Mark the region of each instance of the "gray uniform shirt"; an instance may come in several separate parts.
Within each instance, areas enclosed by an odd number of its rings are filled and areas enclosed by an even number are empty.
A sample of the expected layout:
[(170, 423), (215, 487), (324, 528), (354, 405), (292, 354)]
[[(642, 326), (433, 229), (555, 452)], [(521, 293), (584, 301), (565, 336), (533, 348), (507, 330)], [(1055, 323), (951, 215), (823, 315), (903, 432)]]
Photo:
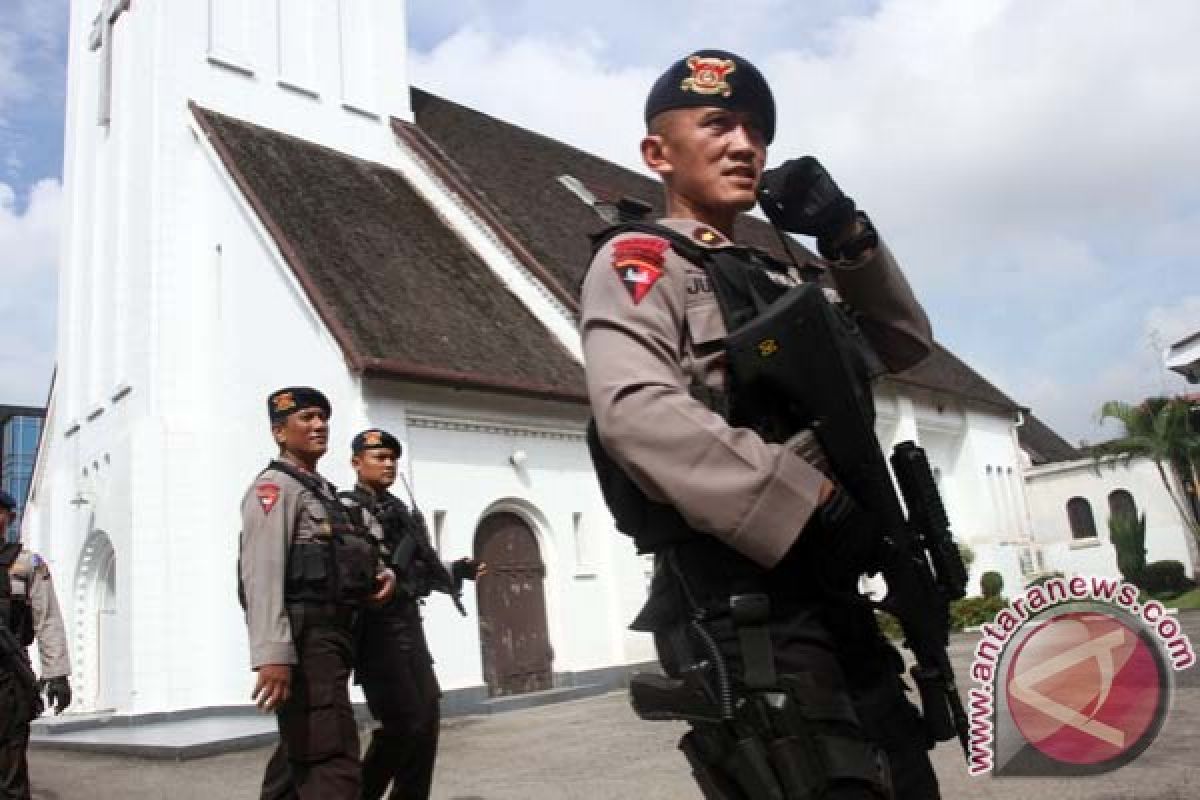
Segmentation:
[[(332, 529), (326, 508), (317, 496), (293, 477), (277, 469), (266, 469), (245, 494), (241, 507), (242, 521), (240, 572), (246, 601), (246, 616), (251, 664), (254, 669), (266, 664), (296, 664), (297, 658), (291, 627), (284, 600), (284, 589), (288, 553), (293, 541), (309, 541), (331, 536)], [(322, 479), (328, 500), (338, 503), (334, 487)], [(289, 460), (298, 469), (305, 469)]]
[(23, 597), (31, 608), (34, 634), (38, 647), (42, 679), (66, 676), (71, 673), (64, 623), (48, 565), (39, 555), (23, 548), (9, 570), (10, 581), (14, 597)]
[[(582, 288), (582, 336), (589, 396), (598, 434), (607, 451), (651, 499), (673, 505), (695, 530), (712, 535), (762, 566), (771, 567), (789, 550), (815, 509), (825, 476), (814, 463), (821, 463), (812, 437), (800, 437), (785, 445), (764, 442), (753, 430), (734, 427), (689, 394), (692, 383), (725, 388), (724, 322), (706, 272), (661, 243), (667, 240), (632, 231), (610, 239), (595, 255)], [(886, 246), (882, 244), (855, 262), (831, 263), (805, 252), (810, 262), (830, 270), (841, 298), (863, 315), (859, 325), (893, 372), (915, 364), (931, 350), (932, 337), (928, 320)], [(712, 249), (733, 245), (716, 231), (693, 220), (666, 219), (659, 222)]]

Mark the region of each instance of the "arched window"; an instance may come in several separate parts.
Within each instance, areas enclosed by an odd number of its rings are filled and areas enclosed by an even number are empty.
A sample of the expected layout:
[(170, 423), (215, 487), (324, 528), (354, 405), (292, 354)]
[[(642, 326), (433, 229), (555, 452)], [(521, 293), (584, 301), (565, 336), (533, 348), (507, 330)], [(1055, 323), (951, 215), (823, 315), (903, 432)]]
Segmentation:
[(1067, 503), (1067, 513), (1073, 539), (1097, 538), (1097, 532), (1093, 513), (1089, 501), (1081, 497), (1073, 497)]
[(1137, 518), (1137, 508), (1131, 493), (1123, 489), (1116, 489), (1108, 495), (1108, 500), (1110, 517), (1126, 517)]

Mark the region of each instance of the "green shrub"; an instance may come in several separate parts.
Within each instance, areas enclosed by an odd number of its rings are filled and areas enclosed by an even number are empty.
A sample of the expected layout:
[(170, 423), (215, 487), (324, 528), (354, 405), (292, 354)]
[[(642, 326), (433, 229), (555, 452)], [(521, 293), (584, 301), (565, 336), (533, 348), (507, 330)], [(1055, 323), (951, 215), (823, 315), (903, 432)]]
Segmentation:
[(967, 597), (953, 602), (950, 607), (950, 620), (952, 630), (960, 631), (968, 627), (976, 627), (993, 620), (998, 613), (1008, 605), (1007, 599), (998, 595), (985, 597)]
[(1177, 561), (1157, 561), (1146, 565), (1141, 574), (1141, 582), (1139, 586), (1152, 595), (1163, 593), (1179, 594), (1188, 591), (1197, 585), (1187, 577), (1183, 564)]
[(1127, 582), (1140, 586), (1143, 572), (1146, 566), (1146, 550), (1145, 546), (1146, 518), (1145, 514), (1135, 517), (1129, 514), (1114, 514), (1109, 520), (1110, 539), (1116, 551), (1118, 568), (1122, 576)]
[(997, 597), (1001, 594), (1004, 585), (1002, 577), (1000, 573), (993, 571), (988, 571), (983, 573), (980, 580), (982, 595), (986, 598)]

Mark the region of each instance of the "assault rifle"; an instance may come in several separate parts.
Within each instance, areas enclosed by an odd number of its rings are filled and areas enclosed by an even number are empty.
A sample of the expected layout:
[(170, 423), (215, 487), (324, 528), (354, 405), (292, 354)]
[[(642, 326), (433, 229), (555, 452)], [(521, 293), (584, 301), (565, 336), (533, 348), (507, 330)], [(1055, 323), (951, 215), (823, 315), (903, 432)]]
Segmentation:
[(767, 439), (781, 442), (803, 428), (812, 429), (828, 458), (836, 481), (880, 524), (882, 541), (880, 567), (889, 591), (878, 607), (896, 617), (904, 631), (905, 644), (917, 661), (910, 673), (919, 690), (926, 727), (937, 742), (957, 737), (967, 753), (968, 725), (947, 653), (950, 601), (964, 597), (967, 576), (923, 449), (908, 441), (896, 446), (891, 462), (909, 514), (906, 518), (874, 430), (874, 404), (857, 348), (866, 347), (848, 315), (828, 301), (819, 285), (809, 283), (790, 289), (758, 316), (726, 338), (726, 350), (738, 405), (733, 410), (733, 423), (755, 428)]
[(461, 615), (465, 617), (467, 613), (462, 601), (461, 582), (455, 579), (445, 567), (433, 545), (426, 520), (416, 504), (414, 495), (402, 473), (400, 476), (409, 497), (411, 512), (403, 527), (406, 534), (396, 545), (393, 550), (391, 566), (395, 569), (398, 582), (411, 571), (413, 560), (420, 558), (434, 574), (436, 588), (448, 594)]

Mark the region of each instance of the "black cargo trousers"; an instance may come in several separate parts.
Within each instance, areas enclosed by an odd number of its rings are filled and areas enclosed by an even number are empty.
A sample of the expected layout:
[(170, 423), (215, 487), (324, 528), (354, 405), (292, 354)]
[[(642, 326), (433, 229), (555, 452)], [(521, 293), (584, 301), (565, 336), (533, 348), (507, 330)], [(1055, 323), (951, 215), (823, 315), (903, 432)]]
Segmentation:
[(356, 679), (362, 686), (370, 712), (378, 723), (363, 759), (361, 797), (365, 800), (380, 800), (391, 783), (390, 800), (426, 800), (430, 796), (440, 728), (440, 689), (426, 641), (417, 600), (398, 591), (396, 598), (385, 607), (365, 612), (360, 621), (356, 670)]
[(357, 800), (360, 792), (359, 738), (349, 695), (349, 682), (352, 666), (355, 611), (345, 606), (289, 605), (288, 609), (298, 660), (292, 669), (291, 696), (276, 712), (280, 735), (280, 741), (266, 767), (261, 792), (261, 800)]
[[(667, 674), (678, 678), (689, 665), (707, 664), (710, 677), (713, 663), (721, 660), (736, 698), (754, 693), (745, 684), (748, 639), (733, 619), (729, 598), (750, 588), (768, 595), (771, 611), (764, 627), (777, 688), (785, 690), (801, 717), (803, 761), (817, 766), (804, 779), (817, 787), (816, 797), (844, 800), (939, 800), (938, 782), (927, 753), (931, 743), (918, 711), (906, 696), (902, 657), (879, 630), (873, 611), (864, 601), (832, 601), (806, 589), (805, 582), (774, 575), (763, 581), (760, 572), (726, 547), (675, 547), (670, 557), (658, 556), (651, 600), (639, 621), (676, 619), (669, 624), (652, 624), (659, 660)], [(697, 754), (708, 761), (723, 794), (710, 795), (735, 800), (757, 800), (728, 769), (729, 728), (721, 723), (694, 722), (680, 746), (694, 766)], [(853, 776), (856, 759), (882, 762), (885, 787)], [(682, 615), (662, 614), (660, 609), (676, 605)], [(748, 658), (751, 662), (765, 650), (760, 644)]]

